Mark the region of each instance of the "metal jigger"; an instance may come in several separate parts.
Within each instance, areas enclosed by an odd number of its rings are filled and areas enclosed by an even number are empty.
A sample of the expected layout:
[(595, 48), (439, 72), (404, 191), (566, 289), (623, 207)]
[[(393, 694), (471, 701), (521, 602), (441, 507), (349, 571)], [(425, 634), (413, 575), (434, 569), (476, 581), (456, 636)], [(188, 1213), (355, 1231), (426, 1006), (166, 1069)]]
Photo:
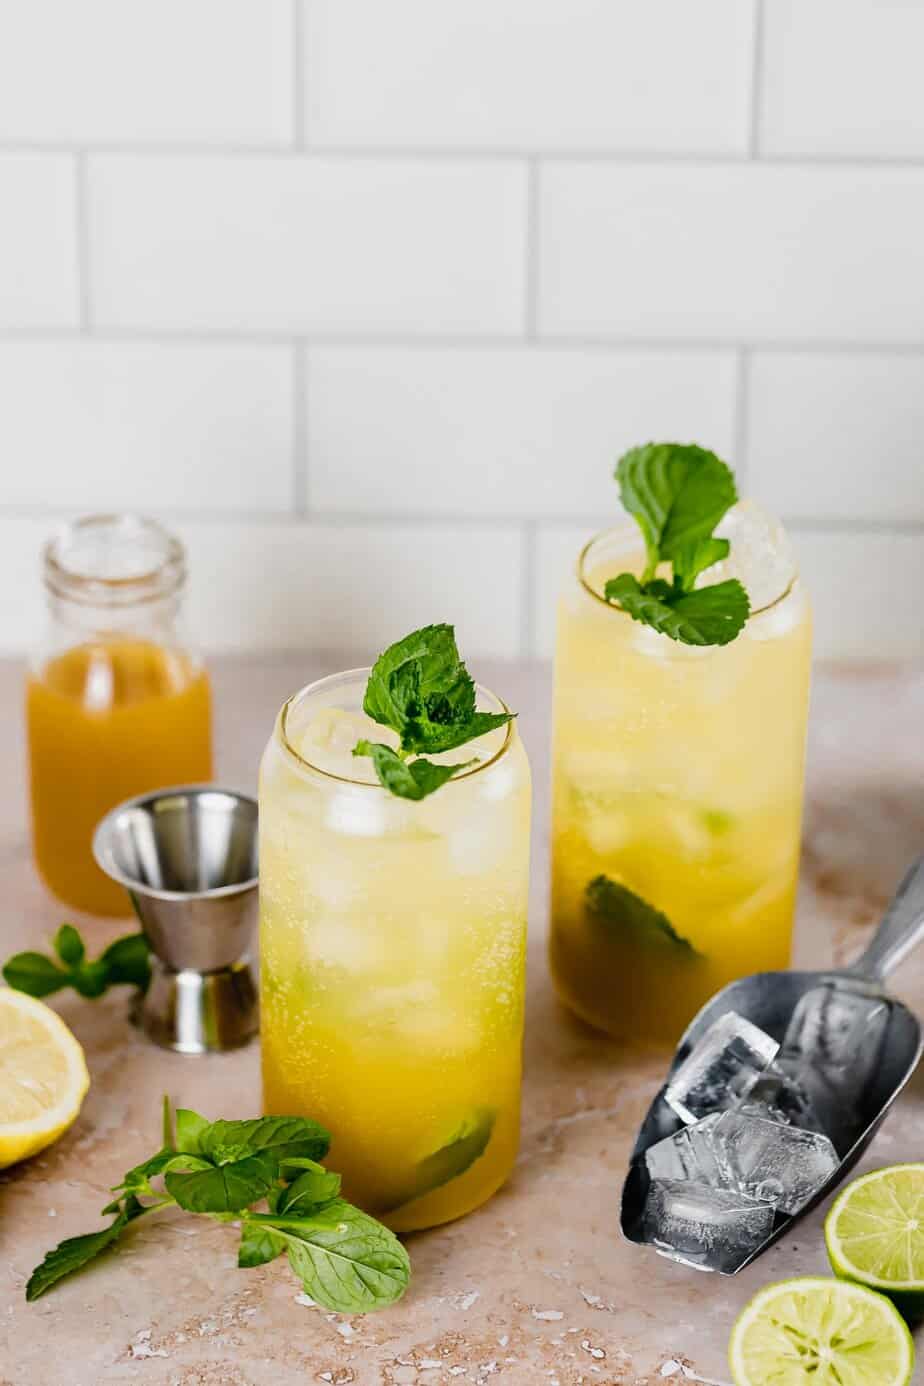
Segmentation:
[(131, 1018), (159, 1045), (190, 1055), (230, 1049), (246, 1044), (258, 1030), (257, 991), (248, 958), (257, 910), (257, 801), (246, 795), (201, 784), (163, 789), (125, 801), (99, 822), (94, 835), (93, 851), (101, 870), (125, 887), (152, 950), (152, 981)]

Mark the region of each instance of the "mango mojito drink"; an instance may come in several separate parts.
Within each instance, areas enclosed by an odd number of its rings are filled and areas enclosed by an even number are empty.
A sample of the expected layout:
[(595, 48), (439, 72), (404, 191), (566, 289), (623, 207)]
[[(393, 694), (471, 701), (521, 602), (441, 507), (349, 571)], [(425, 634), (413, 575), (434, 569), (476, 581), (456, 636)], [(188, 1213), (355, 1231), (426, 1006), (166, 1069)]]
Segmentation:
[(268, 1113), (305, 1113), (329, 1128), (346, 1195), (402, 1232), (457, 1218), (487, 1199), (508, 1176), (518, 1145), (530, 806), (530, 770), (512, 718), (499, 699), (472, 684), (455, 648), (451, 627), (435, 626), (416, 633), (385, 652), (374, 668), (337, 675), (308, 687), (285, 704), (263, 759), (260, 792), (261, 985), (264, 1104)]
[(716, 457), (699, 449), (653, 444), (627, 454), (618, 471), (624, 505), (636, 519), (588, 543), (560, 603), (555, 672), (551, 964), (559, 995), (582, 1019), (617, 1036), (674, 1040), (713, 991), (739, 975), (788, 966), (799, 854), (811, 634), (810, 610), (782, 529), (748, 502), (737, 505), (732, 475)]

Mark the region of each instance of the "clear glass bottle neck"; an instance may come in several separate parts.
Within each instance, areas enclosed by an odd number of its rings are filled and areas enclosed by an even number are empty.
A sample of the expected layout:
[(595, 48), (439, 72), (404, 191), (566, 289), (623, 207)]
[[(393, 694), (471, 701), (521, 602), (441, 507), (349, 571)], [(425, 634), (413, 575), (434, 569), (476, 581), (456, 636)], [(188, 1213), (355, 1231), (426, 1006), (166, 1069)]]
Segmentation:
[(181, 542), (155, 521), (135, 515), (102, 515), (85, 517), (64, 526), (48, 541), (43, 552), (43, 576), (57, 643), (96, 638), (137, 638), (172, 644), (185, 581), (185, 553)]

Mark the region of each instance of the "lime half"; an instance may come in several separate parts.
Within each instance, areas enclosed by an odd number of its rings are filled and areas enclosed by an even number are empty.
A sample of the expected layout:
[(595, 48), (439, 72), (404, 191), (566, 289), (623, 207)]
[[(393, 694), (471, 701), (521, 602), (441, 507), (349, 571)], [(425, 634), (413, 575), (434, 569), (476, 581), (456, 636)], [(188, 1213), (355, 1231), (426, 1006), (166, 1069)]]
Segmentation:
[(924, 1314), (924, 1163), (911, 1163), (881, 1168), (846, 1185), (832, 1206), (825, 1223), (825, 1236), (830, 1263), (837, 1275), (888, 1294), (905, 1314), (914, 1319)]
[(766, 1287), (748, 1303), (733, 1327), (729, 1347), (729, 1361), (735, 1386), (904, 1386), (912, 1380), (914, 1350), (909, 1328), (888, 1299), (863, 1287), (833, 1278), (809, 1277), (777, 1282)]

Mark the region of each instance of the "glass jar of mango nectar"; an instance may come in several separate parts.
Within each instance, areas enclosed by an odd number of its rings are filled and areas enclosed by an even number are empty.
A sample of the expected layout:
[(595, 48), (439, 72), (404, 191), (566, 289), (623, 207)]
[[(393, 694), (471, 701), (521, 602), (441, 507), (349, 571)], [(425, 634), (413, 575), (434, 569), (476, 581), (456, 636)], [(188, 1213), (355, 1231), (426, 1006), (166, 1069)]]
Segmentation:
[(90, 849), (94, 827), (121, 800), (163, 785), (206, 780), (212, 776), (210, 692), (206, 672), (177, 632), (186, 571), (182, 544), (154, 520), (132, 515), (93, 515), (65, 525), (48, 541), (43, 553), (43, 574), (50, 616), (43, 643), (29, 665), (26, 701), (34, 856), (40, 875), (53, 893), (67, 905), (98, 915), (123, 915), (131, 912), (127, 893), (98, 869)]

